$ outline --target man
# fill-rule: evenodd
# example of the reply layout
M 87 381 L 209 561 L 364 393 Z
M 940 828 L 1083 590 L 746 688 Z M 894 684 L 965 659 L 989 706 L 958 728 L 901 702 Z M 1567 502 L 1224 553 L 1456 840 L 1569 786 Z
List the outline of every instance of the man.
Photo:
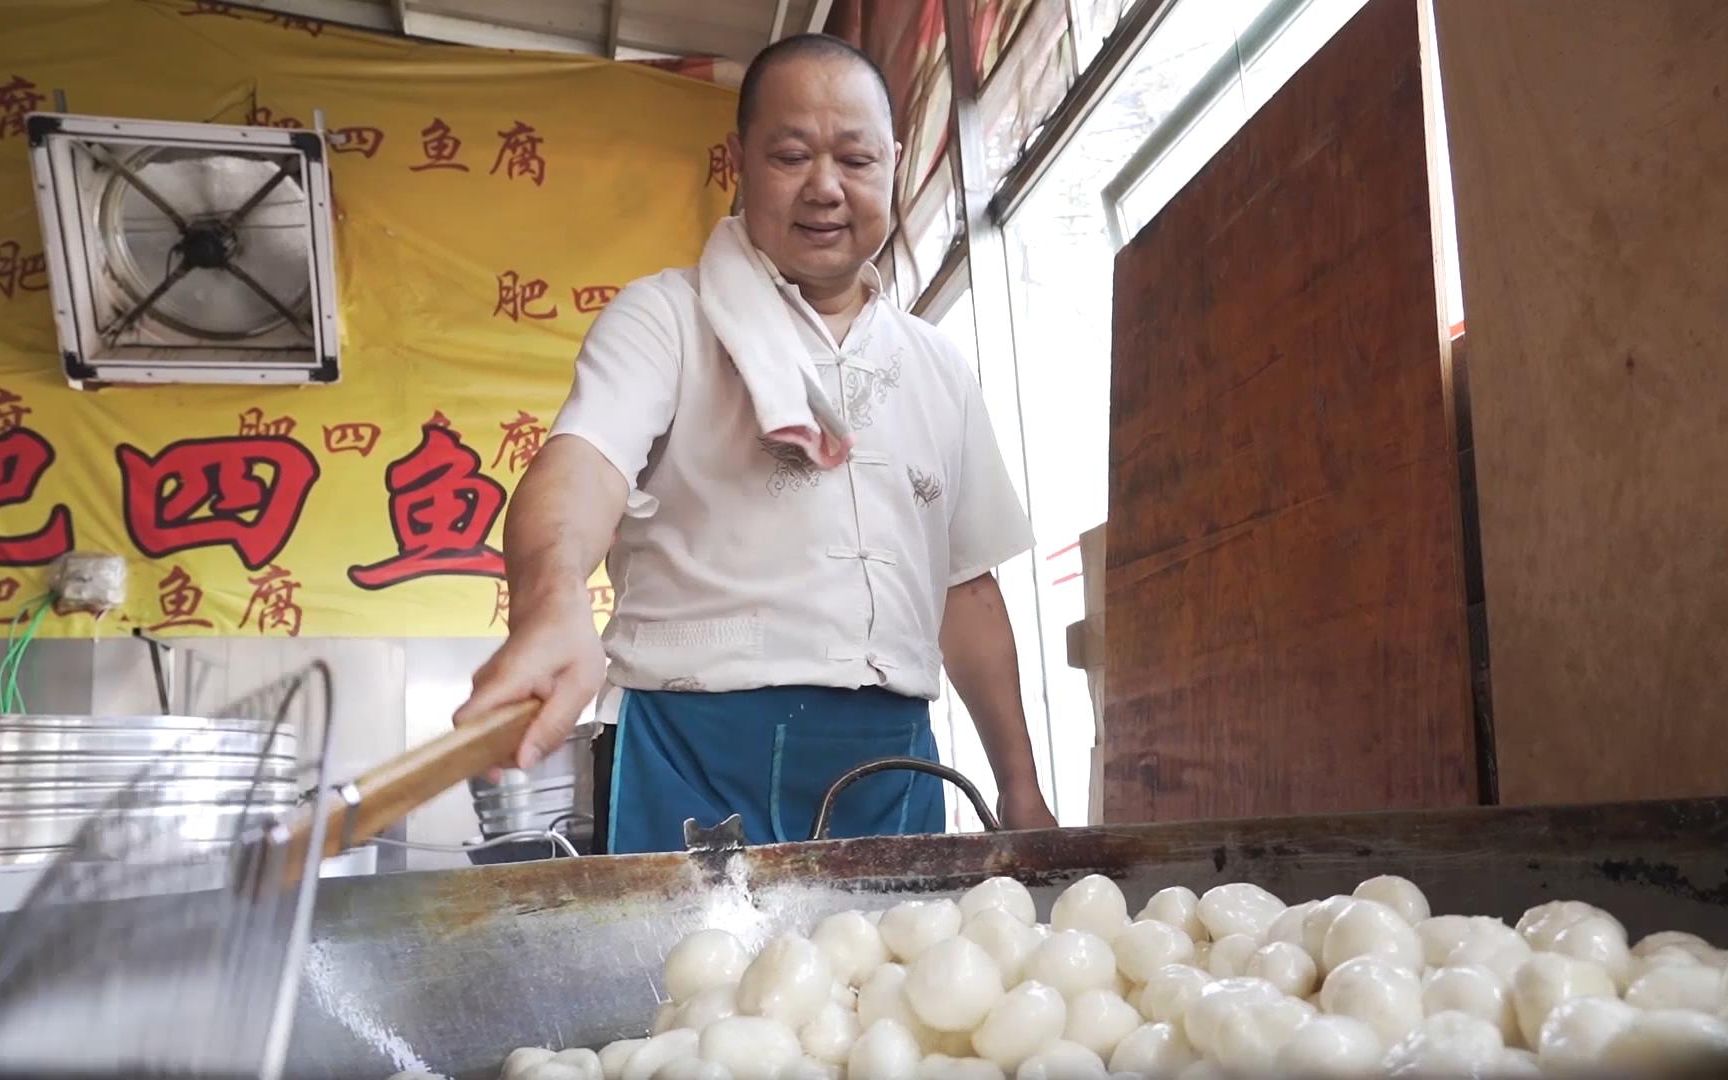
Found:
M 751 842 L 804 839 L 817 799 L 839 772 L 875 756 L 937 756 L 927 714 L 943 668 L 973 716 L 999 786 L 999 812 L 1007 828 L 1054 827 L 1038 785 L 1022 708 L 1014 640 L 992 568 L 1030 548 L 1030 530 L 994 441 L 977 384 L 958 352 L 931 327 L 889 305 L 871 261 L 887 240 L 896 157 L 886 82 L 869 58 L 836 38 L 804 34 L 772 45 L 753 61 L 741 87 L 732 153 L 739 166 L 743 215 L 717 228 L 711 252 L 731 229 L 762 271 L 762 296 L 811 360 L 812 407 L 849 435 L 802 448 L 763 423 L 763 380 L 788 378 L 804 357 L 775 354 L 766 373 L 723 345 L 715 329 L 738 312 L 714 306 L 720 290 L 739 288 L 745 275 L 714 276 L 707 252 L 699 270 L 669 270 L 623 289 L 587 334 L 571 396 L 511 502 L 504 539 L 513 610 L 509 639 L 480 671 L 457 723 L 531 695 L 544 702 L 516 757 L 525 768 L 559 745 L 591 698 L 609 727 L 596 752 L 596 833 L 611 853 L 679 849 L 686 817 L 708 826 L 738 811 Z M 834 835 L 939 832 L 945 827 L 941 781 L 921 774 L 892 772 L 864 779 L 837 802 Z M 604 641 L 595 632 L 585 582 L 605 556 L 617 601 Z

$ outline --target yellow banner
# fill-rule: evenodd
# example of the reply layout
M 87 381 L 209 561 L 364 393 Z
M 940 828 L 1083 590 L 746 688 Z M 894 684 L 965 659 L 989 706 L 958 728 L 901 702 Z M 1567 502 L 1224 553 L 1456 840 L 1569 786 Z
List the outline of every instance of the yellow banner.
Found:
M 633 64 L 419 44 L 224 4 L 145 0 L 9 0 L 0 37 L 0 618 L 10 619 L 46 591 L 49 561 L 65 550 L 120 554 L 130 561 L 129 601 L 103 618 L 53 614 L 39 628 L 47 636 L 126 632 L 392 637 L 502 634 L 508 607 L 499 548 L 506 497 L 541 443 L 564 396 L 584 330 L 621 284 L 669 265 L 692 264 L 736 186 L 722 146 L 736 100 L 732 91 Z M 342 339 L 340 384 L 293 388 L 161 387 L 74 391 L 66 385 L 55 336 L 22 117 L 52 107 L 54 90 L 65 91 L 69 111 L 88 115 L 312 127 L 315 109 L 342 137 L 331 155 Z M 611 594 L 600 577 L 590 585 L 603 617 Z

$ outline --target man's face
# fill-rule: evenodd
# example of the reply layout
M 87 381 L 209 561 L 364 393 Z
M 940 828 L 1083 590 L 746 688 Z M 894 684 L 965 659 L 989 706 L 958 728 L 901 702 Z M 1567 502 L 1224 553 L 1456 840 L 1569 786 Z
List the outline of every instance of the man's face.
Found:
M 850 286 L 862 266 L 880 250 L 888 235 L 895 158 L 898 152 L 882 92 L 872 73 L 859 63 L 838 57 L 799 58 L 777 62 L 763 76 L 743 146 L 733 143 L 733 152 L 740 165 L 745 221 L 752 242 L 771 258 L 786 279 L 800 286 Z

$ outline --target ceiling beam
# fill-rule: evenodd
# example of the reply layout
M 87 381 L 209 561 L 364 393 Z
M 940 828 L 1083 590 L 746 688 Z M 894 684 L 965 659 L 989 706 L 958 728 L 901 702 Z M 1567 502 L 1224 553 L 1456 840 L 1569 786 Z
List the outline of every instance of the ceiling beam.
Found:
M 617 60 L 618 54 L 622 11 L 624 0 L 609 0 L 607 18 L 607 29 L 605 47 L 605 55 L 610 59 Z
M 409 15 L 407 0 L 393 0 L 391 5 L 396 24 L 396 31 L 405 36 L 409 33 Z
M 533 50 L 580 55 L 603 55 L 605 43 L 573 36 L 501 26 L 483 21 L 413 10 L 410 14 L 411 35 L 431 40 L 497 49 Z
M 790 0 L 777 0 L 776 9 L 769 36 L 770 45 L 784 37 Z
M 364 0 L 259 0 L 259 2 L 241 3 L 240 6 L 377 31 L 398 32 L 388 5 Z
M 832 6 L 833 0 L 815 0 L 807 27 L 807 32 L 814 33 L 821 33 L 825 29 Z

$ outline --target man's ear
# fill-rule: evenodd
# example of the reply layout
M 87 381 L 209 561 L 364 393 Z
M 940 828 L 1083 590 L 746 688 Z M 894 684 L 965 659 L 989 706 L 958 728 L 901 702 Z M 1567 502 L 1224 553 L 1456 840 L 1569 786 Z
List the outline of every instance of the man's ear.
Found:
M 741 140 L 737 132 L 727 134 L 726 145 L 735 167 L 741 170 L 743 165 L 743 153 Z

